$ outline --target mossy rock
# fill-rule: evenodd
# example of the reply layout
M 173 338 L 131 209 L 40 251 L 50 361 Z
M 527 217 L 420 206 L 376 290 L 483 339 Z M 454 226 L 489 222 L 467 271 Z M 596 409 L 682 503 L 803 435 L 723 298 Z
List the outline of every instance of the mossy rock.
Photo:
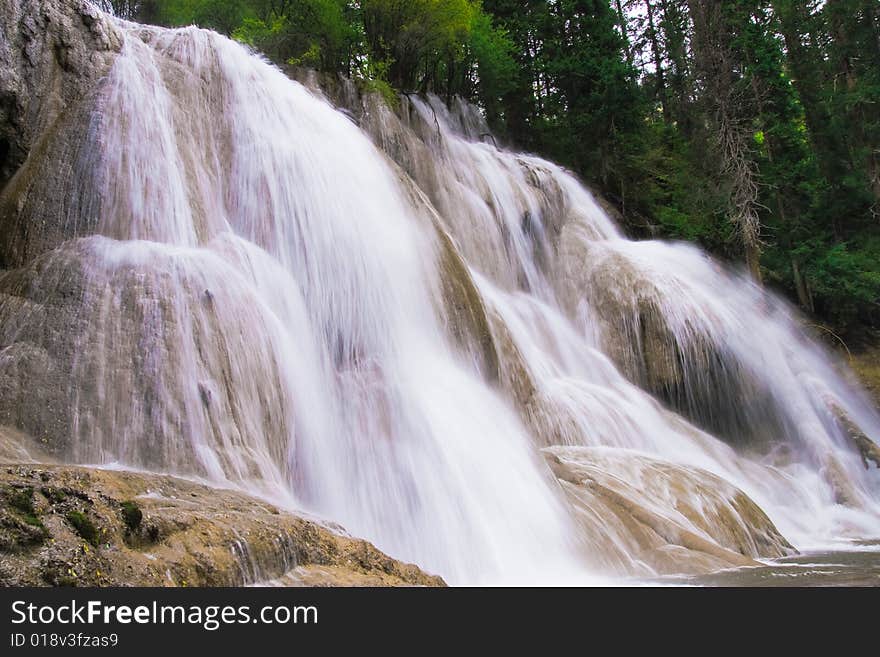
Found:
M 48 536 L 48 532 L 35 506 L 33 488 L 29 486 L 10 486 L 2 490 L 2 506 L 0 506 L 0 552 L 16 552 L 43 543 Z
M 221 490 L 168 476 L 32 464 L 3 466 L 0 477 L 0 586 L 234 586 L 276 580 L 287 585 L 442 586 L 444 581 L 385 555 L 365 541 L 354 539 L 239 492 Z M 33 505 L 45 523 L 47 535 L 37 550 L 24 542 L 38 530 L 20 519 L 18 508 L 27 504 L 20 491 L 32 487 Z M 17 506 L 13 508 L 6 493 L 14 491 Z M 16 540 L 10 551 L 2 543 L 11 537 Z
M 130 531 L 135 532 L 140 528 L 143 518 L 143 514 L 137 503 L 131 500 L 125 500 L 121 506 L 121 513 L 126 526 Z
M 79 511 L 74 510 L 68 512 L 66 516 L 67 521 L 72 525 L 81 538 L 94 546 L 99 545 L 99 535 L 98 530 L 94 523 L 89 519 L 87 515 Z

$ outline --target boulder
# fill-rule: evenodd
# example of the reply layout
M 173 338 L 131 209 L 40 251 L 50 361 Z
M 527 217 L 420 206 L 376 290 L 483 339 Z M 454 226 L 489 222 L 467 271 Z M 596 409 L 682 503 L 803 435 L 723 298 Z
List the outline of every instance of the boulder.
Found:
M 758 565 L 757 559 L 782 557 L 796 552 L 761 509 L 743 492 L 720 477 L 700 469 L 659 460 L 632 450 L 606 447 L 555 447 L 543 449 L 544 455 L 563 488 L 595 561 L 629 574 L 705 573 L 725 568 Z

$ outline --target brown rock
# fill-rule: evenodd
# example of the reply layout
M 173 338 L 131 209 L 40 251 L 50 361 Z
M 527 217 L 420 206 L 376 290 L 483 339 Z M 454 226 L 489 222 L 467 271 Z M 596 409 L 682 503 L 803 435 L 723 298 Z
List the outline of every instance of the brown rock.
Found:
M 632 574 L 705 573 L 723 568 L 757 565 L 757 558 L 779 558 L 796 552 L 759 507 L 744 493 L 719 477 L 703 470 L 662 461 L 630 450 L 615 448 L 552 447 L 543 450 L 550 467 L 562 484 L 576 517 L 580 520 L 593 557 L 604 565 Z
M 396 586 L 443 586 L 443 580 L 385 555 L 366 541 L 350 538 L 314 520 L 308 520 L 240 492 L 220 490 L 168 476 L 45 465 L 5 465 L 0 472 L 0 585 L 155 586 L 236 586 L 267 581 L 289 585 Z M 98 531 L 97 547 L 84 540 L 70 521 L 72 511 L 83 515 Z M 35 518 L 28 523 L 12 500 L 19 491 L 32 491 Z M 125 501 L 133 501 L 143 514 L 135 530 L 126 524 L 122 510 Z

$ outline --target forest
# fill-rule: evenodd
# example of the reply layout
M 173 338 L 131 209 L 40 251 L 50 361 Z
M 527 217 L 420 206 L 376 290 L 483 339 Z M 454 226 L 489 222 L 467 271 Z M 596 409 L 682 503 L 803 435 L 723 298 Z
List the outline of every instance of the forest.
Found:
M 117 16 L 167 26 L 197 25 L 214 29 L 256 49 L 281 67 L 298 66 L 347 75 L 394 102 L 397 92 L 431 92 L 448 99 L 457 94 L 481 106 L 500 141 L 561 162 L 611 202 L 630 235 L 692 241 L 745 271 L 760 283 L 781 292 L 828 331 L 857 342 L 880 325 L 880 2 L 864 0 L 481 0 L 108 0 Z

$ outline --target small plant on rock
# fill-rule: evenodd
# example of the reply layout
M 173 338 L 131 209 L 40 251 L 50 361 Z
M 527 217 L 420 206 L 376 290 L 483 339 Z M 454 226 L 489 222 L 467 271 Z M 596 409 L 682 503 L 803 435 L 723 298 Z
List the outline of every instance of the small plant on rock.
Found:
M 122 502 L 121 509 L 122 516 L 126 526 L 129 530 L 133 532 L 137 531 L 141 524 L 143 518 L 143 514 L 136 502 L 129 500 Z
M 66 518 L 74 528 L 81 538 L 96 547 L 99 541 L 98 530 L 94 524 L 83 512 L 73 510 L 67 513 Z

